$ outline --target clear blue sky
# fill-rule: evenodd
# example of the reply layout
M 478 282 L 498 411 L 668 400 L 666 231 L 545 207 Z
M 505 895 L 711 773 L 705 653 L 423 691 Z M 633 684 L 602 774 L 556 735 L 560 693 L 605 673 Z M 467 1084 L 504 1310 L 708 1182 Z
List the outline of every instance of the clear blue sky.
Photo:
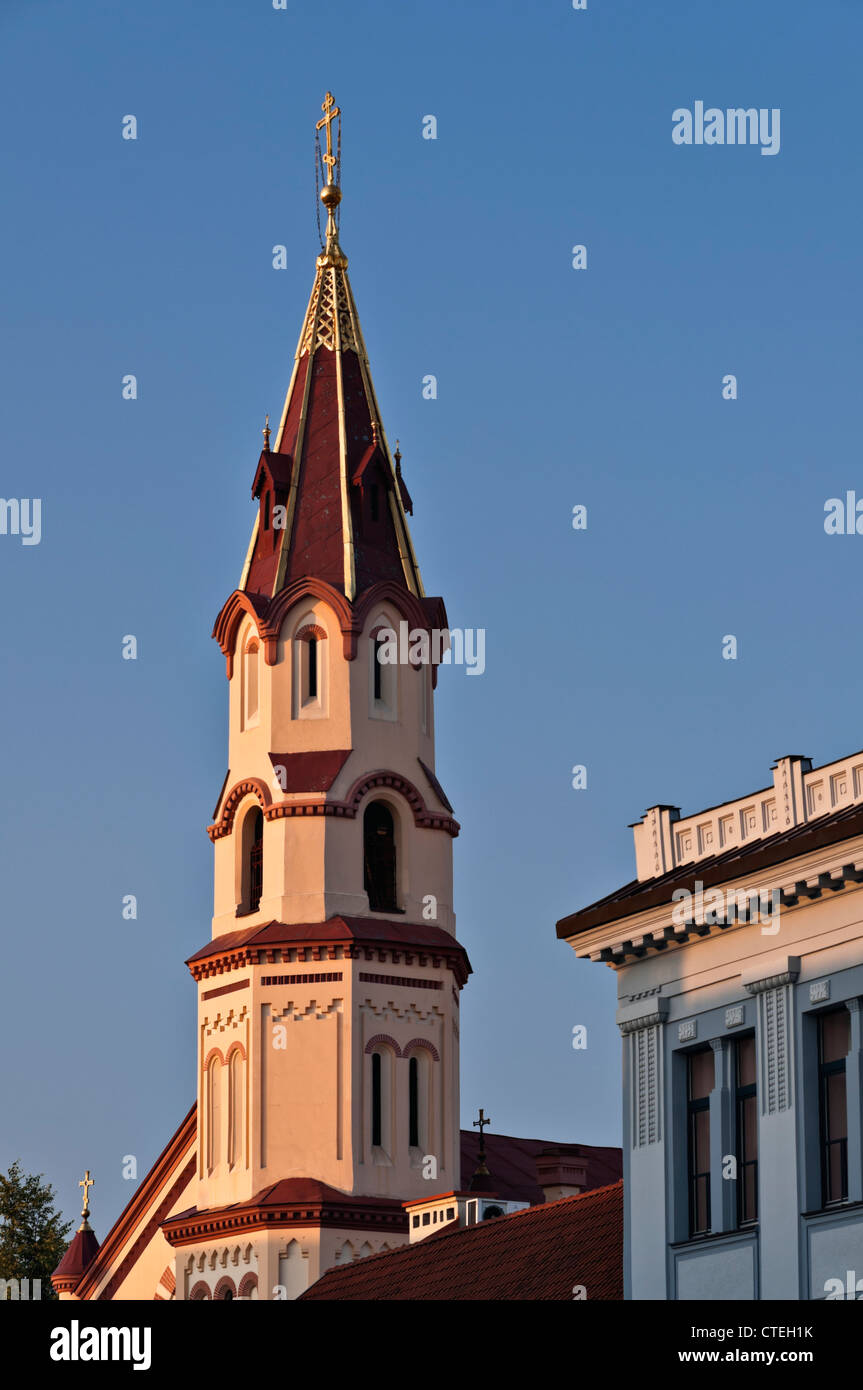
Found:
M 194 1098 L 194 985 L 182 961 L 210 937 L 212 855 L 205 831 L 226 767 L 227 688 L 211 622 L 238 579 L 254 514 L 249 493 L 265 410 L 278 420 L 317 253 L 312 129 L 327 87 L 344 109 L 342 234 L 389 438 L 400 437 L 426 591 L 444 595 L 452 625 L 487 629 L 487 673 L 442 672 L 438 698 L 438 771 L 463 827 L 456 849 L 458 931 L 476 971 L 463 995 L 462 1122 L 483 1105 L 495 1131 L 598 1144 L 620 1140 L 620 1056 L 612 971 L 580 962 L 554 935 L 555 920 L 633 877 L 630 822 L 659 800 L 693 810 L 766 784 L 773 758 L 794 751 L 821 762 L 862 746 L 859 600 L 863 539 L 824 535 L 824 500 L 863 485 L 859 438 L 860 296 L 859 60 L 863 21 L 859 0 L 591 1 L 583 14 L 556 3 L 289 3 L 281 13 L 268 0 L 4 2 L 0 23 L 2 166 L 2 496 L 43 498 L 43 537 L 37 547 L 0 535 L 3 606 L 2 758 L 3 1048 L 0 1160 L 47 1173 L 72 1217 L 84 1166 L 95 1172 L 94 1224 L 101 1237 L 130 1194 L 121 1159 L 135 1153 L 142 1176 Z M 781 151 L 673 145 L 671 112 L 695 104 L 781 108 Z M 588 790 L 570 789 L 572 764 L 588 765 Z M 121 401 L 123 374 L 138 376 L 139 400 Z M 125 633 L 138 636 L 139 661 L 120 660 Z M 736 664 L 719 656 L 724 633 L 741 643 Z M 588 531 L 572 532 L 573 504 L 588 505 Z M 588 1051 L 571 1050 L 573 1024 L 588 1025 Z M 739 400 L 722 401 L 722 376 L 738 375 Z M 571 269 L 573 244 L 588 245 L 588 270 Z M 139 896 L 138 921 L 120 916 L 125 893 Z M 123 115 L 138 117 L 138 141 L 121 140 Z M 438 400 L 421 399 L 424 374 L 438 376 Z M 287 245 L 288 269 L 271 269 L 273 244 Z M 438 141 L 420 138 L 425 114 L 437 115 Z

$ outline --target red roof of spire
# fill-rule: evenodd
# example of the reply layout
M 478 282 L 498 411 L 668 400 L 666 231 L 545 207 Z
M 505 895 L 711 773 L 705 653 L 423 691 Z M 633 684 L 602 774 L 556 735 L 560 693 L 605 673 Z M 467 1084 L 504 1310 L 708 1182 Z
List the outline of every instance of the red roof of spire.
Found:
M 328 583 L 352 600 L 375 583 L 393 581 L 422 598 L 422 584 L 407 526 L 406 511 L 411 509 L 410 495 L 389 453 L 344 256 L 332 220 L 324 253 L 318 257 L 315 281 L 298 343 L 295 364 L 274 449 L 262 451 L 252 492 L 261 502 L 248 565 L 239 588 L 269 600 L 294 580 L 312 576 Z

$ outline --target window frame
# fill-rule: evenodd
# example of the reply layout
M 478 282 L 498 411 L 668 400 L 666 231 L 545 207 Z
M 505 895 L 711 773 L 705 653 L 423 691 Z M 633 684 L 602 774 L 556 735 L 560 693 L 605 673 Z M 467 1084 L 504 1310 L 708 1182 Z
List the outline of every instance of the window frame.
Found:
M 758 1143 L 759 1137 L 758 1114 L 757 1045 L 755 1033 L 734 1039 L 734 1094 L 735 1148 L 737 1189 L 735 1206 L 737 1229 L 745 1231 L 758 1223 Z M 753 1082 L 741 1086 L 740 1075 L 741 1046 L 751 1042 L 755 1056 L 755 1078 Z M 745 1117 L 746 1103 L 751 1100 L 755 1101 L 754 1111 L 755 1159 L 745 1159 L 749 1129 Z M 754 1214 L 750 1216 L 745 1215 L 746 1193 L 746 1173 L 749 1168 L 754 1168 Z
M 831 1209 L 848 1201 L 849 1192 L 847 1062 L 851 1044 L 851 1021 L 849 1011 L 843 1006 L 839 1008 L 826 1010 L 817 1015 L 817 1050 L 820 1188 L 822 1209 Z M 848 1032 L 848 1047 L 843 1057 L 824 1063 L 824 1024 L 826 1019 L 845 1014 Z M 832 1139 L 828 1137 L 831 1123 L 829 1094 L 831 1078 L 840 1075 L 843 1079 L 844 1135 Z M 840 1196 L 830 1196 L 831 1182 L 831 1157 L 829 1150 L 836 1144 L 840 1144 Z
M 693 1241 L 713 1234 L 712 1209 L 712 1178 L 710 1162 L 711 1138 L 711 1108 L 710 1097 L 716 1083 L 715 1069 L 716 1061 L 712 1048 L 701 1048 L 686 1055 L 686 1102 L 688 1238 Z M 710 1055 L 714 1071 L 712 1089 L 704 1096 L 696 1098 L 692 1097 L 693 1067 L 696 1057 Z M 699 1117 L 705 1113 L 707 1117 L 706 1147 L 707 1151 L 707 1169 L 696 1170 L 695 1165 L 698 1142 L 697 1126 Z M 705 1184 L 706 1227 L 697 1228 L 698 1191 L 699 1182 Z

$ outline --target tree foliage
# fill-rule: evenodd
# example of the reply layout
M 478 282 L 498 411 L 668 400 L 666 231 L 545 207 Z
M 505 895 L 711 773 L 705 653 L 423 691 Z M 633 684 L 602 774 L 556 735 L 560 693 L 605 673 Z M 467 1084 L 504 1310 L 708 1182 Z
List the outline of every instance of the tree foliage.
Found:
M 26 1174 L 17 1159 L 5 1175 L 0 1172 L 0 1279 L 40 1279 L 42 1299 L 55 1297 L 50 1278 L 65 1252 L 72 1223 L 62 1221 L 62 1215 L 55 1208 L 55 1194 L 52 1185 L 43 1181 L 44 1175 Z

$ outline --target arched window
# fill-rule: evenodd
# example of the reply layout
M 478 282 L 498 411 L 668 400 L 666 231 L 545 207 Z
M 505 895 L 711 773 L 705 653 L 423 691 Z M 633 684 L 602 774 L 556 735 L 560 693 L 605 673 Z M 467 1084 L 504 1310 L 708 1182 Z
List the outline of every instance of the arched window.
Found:
M 371 1059 L 371 1142 L 373 1147 L 380 1148 L 382 1141 L 382 1058 L 380 1052 L 374 1052 Z
M 257 641 L 251 641 L 246 649 L 244 656 L 243 720 L 243 727 L 247 728 L 257 723 L 259 710 L 259 645 Z
M 399 686 L 399 664 L 401 659 L 406 659 L 407 653 L 399 644 L 399 620 L 390 618 L 384 611 L 374 619 L 368 636 L 369 686 L 369 714 L 370 718 L 394 721 L 398 716 Z
M 211 1061 L 207 1069 L 207 1162 L 208 1172 L 212 1172 L 220 1163 L 222 1066 L 220 1058 L 216 1056 Z
M 369 899 L 370 911 L 383 912 L 397 910 L 396 891 L 396 856 L 395 833 L 392 813 L 384 803 L 376 801 L 367 806 L 364 816 L 364 887 Z
M 394 1146 L 399 1147 L 394 1121 L 395 1103 L 395 1054 L 388 1042 L 379 1042 L 370 1046 L 369 1061 L 369 1088 L 367 1093 L 368 1119 L 367 1139 L 371 1163 L 391 1164 Z
M 291 643 L 293 660 L 292 671 L 292 718 L 327 718 L 328 679 L 327 672 L 326 631 L 313 612 L 307 614 L 300 620 Z
M 241 845 L 242 865 L 241 900 L 237 910 L 237 916 L 258 911 L 262 894 L 263 878 L 263 814 L 259 806 L 254 806 L 243 819 Z
M 414 1055 L 409 1058 L 409 1147 L 418 1148 L 420 1143 L 419 1112 L 419 1059 Z
M 243 1056 L 239 1049 L 235 1049 L 230 1057 L 229 1066 L 229 1106 L 228 1163 L 232 1167 L 241 1162 L 243 1155 L 243 1091 L 244 1069 Z
M 308 642 L 307 667 L 307 699 L 312 700 L 317 698 L 318 690 L 318 642 L 316 637 L 311 637 Z

